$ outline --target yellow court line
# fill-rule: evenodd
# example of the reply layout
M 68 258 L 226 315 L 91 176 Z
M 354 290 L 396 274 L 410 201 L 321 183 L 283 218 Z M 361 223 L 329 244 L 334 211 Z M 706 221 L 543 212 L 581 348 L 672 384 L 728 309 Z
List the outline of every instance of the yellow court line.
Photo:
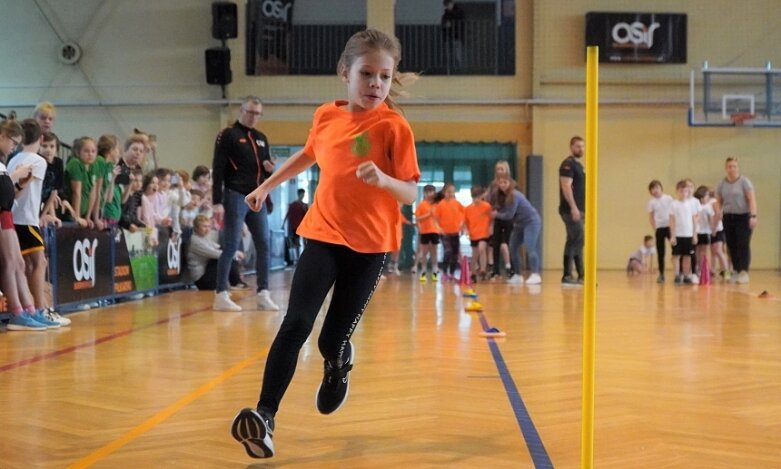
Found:
M 194 391 L 175 402 L 115 440 L 102 447 L 85 457 L 71 464 L 67 469 L 79 469 L 86 468 L 105 458 L 161 423 L 174 414 L 208 392 L 217 385 L 225 381 L 238 372 L 262 358 L 269 352 L 267 350 L 258 353 L 238 363 L 218 376 L 203 385 Z

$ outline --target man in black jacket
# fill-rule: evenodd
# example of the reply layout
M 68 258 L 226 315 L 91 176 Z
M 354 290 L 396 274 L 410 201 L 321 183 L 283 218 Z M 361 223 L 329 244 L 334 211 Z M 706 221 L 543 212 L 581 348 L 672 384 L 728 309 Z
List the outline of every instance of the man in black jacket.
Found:
M 230 266 L 239 246 L 243 224 L 246 223 L 255 244 L 256 254 L 257 304 L 259 309 L 276 311 L 280 308 L 272 301 L 268 287 L 268 279 L 270 259 L 270 234 L 267 217 L 268 212 L 266 205 L 257 213 L 250 210 L 243 199 L 266 179 L 275 168 L 270 156 L 268 140 L 264 134 L 253 127 L 262 115 L 263 105 L 259 98 L 250 96 L 243 101 L 238 121 L 221 131 L 216 140 L 213 163 L 213 213 L 218 225 L 222 225 L 223 233 L 222 254 L 218 260 L 216 293 L 213 305 L 215 311 L 242 311 L 241 307 L 231 300 L 228 291 Z

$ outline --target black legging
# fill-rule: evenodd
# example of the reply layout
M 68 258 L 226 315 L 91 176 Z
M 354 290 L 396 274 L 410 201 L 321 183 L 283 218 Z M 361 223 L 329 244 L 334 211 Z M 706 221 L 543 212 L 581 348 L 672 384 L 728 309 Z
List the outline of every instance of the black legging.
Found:
M 666 243 L 670 237 L 670 230 L 668 226 L 663 228 L 657 228 L 655 232 L 656 248 L 657 252 L 658 262 L 659 275 L 664 275 L 665 265 L 666 247 Z
M 267 357 L 258 407 L 273 415 L 277 412 L 281 400 L 295 372 L 300 349 L 310 334 L 319 311 L 330 288 L 334 287 L 333 295 L 318 340 L 318 345 L 321 355 L 327 360 L 341 359 L 343 352 L 363 313 L 380 279 L 387 253 L 366 254 L 356 252 L 345 246 L 308 240 L 296 268 L 291 286 L 288 309 Z
M 494 219 L 493 242 L 494 264 L 494 273 L 500 276 L 503 258 L 501 256 L 501 244 L 507 244 L 509 250 L 509 244 L 513 228 L 513 220 Z
M 443 268 L 445 273 L 448 274 L 453 275 L 456 270 L 459 266 L 460 246 L 459 234 L 444 234 L 440 237 L 443 243 L 444 252 L 443 257 Z
M 217 266 L 218 262 L 217 259 L 210 259 L 206 265 L 203 275 L 194 282 L 198 290 L 215 290 L 217 285 Z M 241 278 L 238 263 L 234 260 L 232 263 L 229 273 L 229 285 L 236 285 L 241 282 Z
M 749 224 L 750 218 L 749 213 L 743 214 L 723 214 L 723 221 L 727 247 L 733 266 L 734 272 L 748 271 L 750 266 L 751 261 L 750 240 L 751 242 L 752 231 Z

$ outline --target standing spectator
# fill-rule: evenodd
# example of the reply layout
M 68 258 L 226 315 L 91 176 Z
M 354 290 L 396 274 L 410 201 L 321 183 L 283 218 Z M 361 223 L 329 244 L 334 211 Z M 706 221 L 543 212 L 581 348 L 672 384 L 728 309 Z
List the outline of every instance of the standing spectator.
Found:
M 51 102 L 43 101 L 36 106 L 33 112 L 33 118 L 37 121 L 40 126 L 42 133 L 49 133 L 53 132 L 53 128 L 56 118 L 56 111 L 55 107 Z
M 665 279 L 664 273 L 665 269 L 666 241 L 669 241 L 671 236 L 669 226 L 670 207 L 673 200 L 672 195 L 664 194 L 662 183 L 657 180 L 653 180 L 649 183 L 648 190 L 652 197 L 647 204 L 647 211 L 649 214 L 649 221 L 655 233 L 656 249 L 658 257 L 658 266 L 659 270 L 657 279 L 657 283 L 664 283 Z
M 201 202 L 204 194 L 200 191 L 196 189 L 191 189 L 189 201 L 182 209 L 180 215 L 180 224 L 184 242 L 188 241 L 193 232 L 195 218 L 199 215 Z M 210 219 L 207 215 L 205 219 L 210 220 Z
M 455 74 L 460 72 L 463 67 L 463 40 L 465 24 L 464 22 L 465 16 L 464 11 L 452 0 L 443 0 L 444 10 L 441 20 L 441 24 L 445 46 L 445 53 L 447 69 L 447 74 Z
M 169 202 L 173 233 L 177 236 L 181 235 L 183 231 L 181 216 L 183 208 L 189 205 L 191 199 L 189 174 L 183 170 L 176 170 L 171 177 L 171 187 L 169 191 Z
M 415 263 L 420 264 L 420 282 L 427 282 L 427 273 L 429 273 L 432 280 L 436 282 L 439 276 L 438 257 L 438 246 L 440 242 L 440 228 L 434 216 L 434 211 L 437 193 L 434 185 L 426 184 L 423 189 L 423 199 L 418 204 L 415 213 L 415 220 L 419 231 L 418 245 L 420 248 L 420 253 L 416 258 Z
M 471 280 L 476 283 L 478 276 L 482 280 L 487 279 L 487 244 L 491 229 L 492 217 L 492 208 L 490 204 L 483 199 L 484 191 L 481 186 L 476 185 L 471 188 L 471 195 L 474 202 L 465 208 L 465 223 L 470 239 L 470 243 L 472 248 L 471 271 L 472 271 Z
M 43 331 L 49 327 L 56 328 L 59 324 L 44 317 L 42 311 L 36 311 L 25 273 L 25 264 L 14 225 L 12 210 L 16 193 L 32 176 L 32 168 L 27 165 L 18 165 L 15 171 L 9 174 L 3 162 L 9 153 L 20 145 L 24 137 L 23 129 L 15 120 L 5 120 L 0 123 L 0 285 L 6 297 L 8 309 L 12 316 L 7 325 L 9 331 L 20 330 Z
M 21 150 L 8 165 L 9 172 L 14 173 L 19 166 L 30 166 L 32 176 L 17 183 L 16 201 L 13 207 L 13 219 L 21 251 L 26 267 L 25 271 L 28 285 L 33 296 L 35 308 L 47 315 L 47 319 L 60 325 L 69 325 L 71 321 L 62 317 L 54 311 L 46 293 L 46 270 L 47 266 L 44 241 L 39 225 L 43 182 L 46 173 L 47 163 L 42 157 L 38 155 L 41 133 L 39 124 L 33 119 L 27 119 L 22 122 L 24 133 Z
M 213 308 L 219 311 L 242 311 L 241 307 L 231 300 L 228 293 L 228 280 L 230 266 L 241 239 L 242 226 L 245 222 L 252 235 L 256 253 L 257 303 L 258 309 L 275 311 L 280 308 L 272 301 L 268 285 L 270 258 L 270 235 L 267 216 L 267 203 L 258 211 L 251 211 L 244 202 L 244 198 L 270 176 L 274 168 L 269 151 L 269 144 L 265 134 L 253 128 L 263 112 L 263 104 L 259 98 L 251 96 L 245 99 L 241 106 L 239 119 L 232 125 L 222 130 L 216 139 L 213 164 L 213 181 L 212 192 L 214 217 L 224 231 L 223 251 L 218 264 L 217 285 Z
M 300 255 L 301 241 L 299 236 L 296 232 L 308 209 L 308 205 L 303 202 L 306 190 L 300 187 L 297 191 L 297 200 L 289 204 L 287 212 L 283 221 L 283 225 L 287 220 L 287 230 L 288 248 L 285 252 L 286 261 L 288 265 L 292 265 L 296 263 L 299 255 Z M 295 259 L 289 254 L 292 248 L 295 253 Z
M 98 139 L 98 156 L 95 163 L 96 183 L 96 190 L 99 198 L 95 221 L 96 226 L 101 219 L 109 227 L 117 226 L 121 217 L 122 195 L 122 187 L 117 183 L 116 179 L 122 168 L 118 165 L 120 153 L 119 142 L 115 135 L 105 134 Z
M 62 160 L 58 155 L 60 147 L 59 139 L 53 132 L 43 133 L 39 154 L 47 161 L 47 166 L 46 173 L 44 177 L 41 200 L 45 204 L 42 213 L 42 224 L 45 226 L 52 222 L 59 227 L 61 223 L 56 214 L 56 209 L 61 202 L 60 195 L 63 191 L 64 177 L 64 165 Z
M 66 165 L 64 181 L 65 197 L 72 208 L 71 217 L 82 227 L 94 228 L 93 212 L 96 208 L 97 202 L 95 188 L 96 175 L 94 166 L 97 156 L 97 145 L 91 137 L 81 137 L 74 142 L 73 150 L 77 157 L 70 159 Z
M 725 164 L 726 176 L 717 186 L 716 195 L 722 216 L 728 252 L 731 258 L 734 270 L 737 274 L 734 281 L 741 284 L 749 283 L 749 270 L 751 259 L 750 243 L 753 232 L 757 224 L 757 204 L 753 185 L 748 178 L 740 174 L 737 157 L 728 157 Z
M 139 229 L 146 227 L 145 223 L 140 219 L 143 194 L 142 190 L 143 186 L 143 174 L 141 168 L 135 168 L 130 171 L 129 182 L 123 193 L 122 214 L 119 223 L 120 227 L 128 230 L 133 234 Z
M 571 155 L 564 159 L 559 169 L 560 195 L 559 213 L 565 225 L 566 231 L 566 240 L 563 259 L 563 271 L 562 284 L 566 286 L 579 286 L 583 284 L 583 258 L 585 207 L 585 172 L 581 160 L 584 156 L 585 142 L 580 136 L 573 136 L 570 141 Z M 578 278 L 572 277 L 571 267 L 574 262 Z
M 508 282 L 520 284 L 524 282 L 522 275 L 523 267 L 521 263 L 520 248 L 525 245 L 530 274 L 526 281 L 527 285 L 537 285 L 541 283 L 540 268 L 540 260 L 538 243 L 541 230 L 541 219 L 539 214 L 524 195 L 517 188 L 515 181 L 508 177 L 499 180 L 499 190 L 511 192 L 514 206 L 513 224 L 510 236 L 509 248 L 510 256 L 513 265 L 512 269 L 513 275 L 509 277 Z
M 134 168 L 142 169 L 142 162 L 144 157 L 145 147 L 145 140 L 143 136 L 137 134 L 133 134 L 127 138 L 124 144 L 124 152 L 119 165 L 123 167 L 122 173 L 128 175 L 126 176 L 129 180 L 130 171 Z M 120 182 L 120 184 L 125 184 L 125 182 Z
M 212 188 L 211 171 L 207 166 L 199 165 L 193 170 L 192 177 L 192 188 L 200 191 L 204 195 L 201 199 L 200 212 L 210 218 L 212 217 Z
M 696 234 L 696 228 L 699 217 L 692 204 L 688 201 L 689 191 L 686 180 L 681 180 L 676 185 L 676 199 L 672 202 L 670 210 L 670 224 L 672 252 L 672 261 L 675 272 L 675 284 L 679 285 L 683 283 L 694 284 L 692 269 L 692 253 L 695 248 L 697 239 Z
M 446 182 L 442 190 L 444 198 L 434 207 L 434 216 L 441 230 L 441 238 L 444 250 L 443 261 L 443 281 L 455 280 L 455 270 L 459 267 L 460 255 L 460 236 L 464 227 L 464 217 L 465 211 L 464 207 L 455 197 L 456 190 L 454 183 Z

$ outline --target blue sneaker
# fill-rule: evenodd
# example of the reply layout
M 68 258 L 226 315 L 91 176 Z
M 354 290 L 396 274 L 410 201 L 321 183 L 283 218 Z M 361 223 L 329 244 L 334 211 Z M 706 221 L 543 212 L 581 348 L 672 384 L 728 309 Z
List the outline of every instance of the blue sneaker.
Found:
M 60 327 L 60 323 L 54 320 L 49 318 L 45 315 L 43 310 L 37 310 L 35 314 L 30 316 L 37 322 L 44 325 L 49 329 L 54 329 Z
M 17 316 L 13 316 L 9 321 L 7 326 L 7 330 L 12 331 L 44 331 L 48 328 L 46 325 L 38 322 L 30 314 L 23 313 Z

